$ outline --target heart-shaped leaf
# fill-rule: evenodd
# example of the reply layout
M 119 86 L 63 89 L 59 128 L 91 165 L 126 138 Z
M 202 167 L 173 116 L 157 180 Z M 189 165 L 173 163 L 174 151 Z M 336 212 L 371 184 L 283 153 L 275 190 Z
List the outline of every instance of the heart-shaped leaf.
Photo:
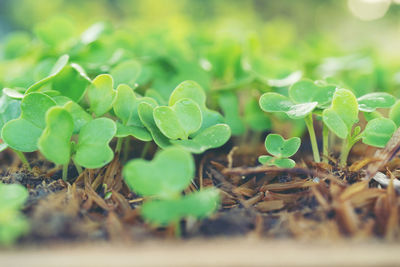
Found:
M 94 113 L 98 117 L 103 115 L 109 111 L 112 107 L 116 92 L 113 88 L 113 79 L 111 75 L 105 74 L 101 74 L 94 79 L 88 89 L 88 97 L 90 105 L 90 111 Z
M 46 117 L 46 127 L 38 141 L 38 145 L 39 149 L 44 156 L 49 160 L 57 164 L 61 164 L 63 165 L 69 163 L 71 155 L 71 139 L 74 129 L 74 122 L 72 117 L 69 112 L 65 109 L 61 107 L 53 107 L 48 110 Z
M 62 55 L 56 62 L 51 70 L 49 75 L 46 77 L 35 83 L 29 87 L 25 93 L 26 94 L 40 90 L 40 88 L 47 84 L 49 82 L 63 70 L 65 66 L 67 66 L 69 59 L 69 55 Z
M 25 96 L 21 102 L 21 114 L 19 118 L 10 121 L 5 124 L 2 130 L 2 139 L 13 149 L 24 152 L 32 152 L 37 150 L 37 142 L 42 133 L 42 132 L 46 125 L 45 116 L 48 109 L 56 105 L 55 101 L 46 95 L 41 93 L 30 93 Z
M 287 114 L 291 119 L 300 119 L 305 117 L 314 110 L 317 106 L 319 102 L 311 102 L 298 104 L 294 104 L 288 97 L 275 93 L 269 93 L 271 92 L 263 94 L 260 98 L 259 103 L 262 110 L 266 112 L 283 112 Z
M 152 161 L 148 161 L 141 159 L 136 159 L 131 161 L 124 167 L 123 172 L 124 179 L 131 190 L 143 196 L 157 196 L 163 198 L 170 198 L 179 195 L 190 183 L 194 175 L 195 170 L 195 166 L 193 158 L 190 153 L 180 148 L 174 147 L 170 147 L 157 153 Z
M 220 199 L 218 191 L 212 188 L 211 189 L 207 189 L 187 195 L 178 199 L 158 200 L 149 201 L 144 203 L 141 209 L 141 214 L 145 219 L 147 221 L 153 224 L 165 226 L 171 223 L 179 221 L 181 218 L 186 217 L 203 218 L 209 216 L 218 209 Z
M 301 142 L 300 138 L 296 137 L 292 137 L 292 138 L 286 140 L 281 136 L 277 134 L 269 134 L 266 139 L 265 142 L 265 146 L 268 152 L 272 155 L 279 158 L 285 157 L 284 158 L 293 156 L 298 150 L 300 146 Z
M 86 74 L 82 67 L 74 63 L 68 65 L 69 55 L 64 55 L 58 59 L 54 66 L 49 75 L 38 82 L 32 85 L 25 93 L 38 92 L 42 92 L 48 94 L 51 92 L 55 92 L 72 100 L 78 102 L 81 100 L 87 88 L 91 81 Z
M 318 107 L 321 107 L 331 102 L 333 95 L 336 89 L 336 85 L 322 85 L 316 84 L 310 80 L 302 80 L 295 83 L 289 88 L 289 96 L 292 101 L 299 104 L 302 103 L 317 102 Z
M 29 196 L 28 190 L 23 186 L 19 184 L 6 184 L 0 183 L 0 209 L 8 208 L 14 209 L 18 209 L 22 207 L 28 198 Z
M 129 60 L 118 64 L 118 65 L 113 68 L 112 68 L 110 73 L 111 75 L 114 79 L 116 85 L 125 84 L 132 86 L 134 86 L 136 81 L 139 76 L 141 71 L 141 67 L 139 63 L 137 61 L 133 60 Z
M 0 130 L 3 128 L 4 124 L 11 120 L 15 119 L 19 117 L 21 113 L 21 109 L 20 105 L 21 101 L 12 99 L 6 95 L 2 95 L 0 98 Z
M 217 124 L 199 132 L 193 139 L 185 140 L 175 140 L 171 141 L 172 143 L 180 146 L 193 153 L 197 154 L 202 153 L 208 149 L 217 148 L 225 144 L 229 139 L 231 135 L 230 127 L 225 124 Z
M 109 147 L 109 143 L 116 134 L 116 127 L 115 123 L 111 119 L 105 118 L 99 118 L 91 121 L 82 127 L 79 134 L 79 140 L 75 148 L 76 153 L 74 158 L 77 163 L 82 166 L 88 168 L 99 168 L 110 162 L 113 158 L 114 154 L 112 149 Z
M 287 158 L 276 158 L 269 164 L 276 166 L 280 168 L 294 168 L 296 164 L 294 160 Z
M 184 140 L 188 139 L 189 135 L 196 132 L 201 127 L 202 121 L 202 114 L 199 107 L 197 103 L 190 99 L 184 99 L 186 98 L 178 100 L 174 105 L 170 107 L 166 106 L 160 106 L 155 108 L 153 112 L 154 120 L 157 126 L 164 135 L 173 140 L 180 139 Z
M 390 139 L 397 128 L 395 124 L 392 120 L 385 118 L 377 118 L 368 122 L 364 131 L 362 134 L 362 142 L 368 145 L 382 148 L 386 146 L 387 143 Z
M 192 100 L 198 104 L 202 113 L 203 120 L 202 125 L 200 129 L 205 129 L 213 125 L 217 124 L 224 123 L 224 119 L 222 115 L 215 111 L 210 110 L 206 106 L 206 95 L 202 87 L 197 83 L 193 81 L 184 81 L 176 87 L 170 96 L 169 101 L 169 106 L 173 106 L 177 102 L 182 99 L 188 98 Z
M 394 105 L 396 100 L 395 97 L 387 93 L 383 92 L 375 92 L 377 93 L 372 93 L 362 96 L 357 99 L 360 111 L 368 112 L 372 112 L 376 110 L 376 108 L 389 108 Z
M 270 165 L 268 164 L 274 160 L 274 157 L 273 156 L 265 155 L 261 155 L 263 156 L 259 156 L 258 159 L 259 162 L 264 165 Z
M 343 139 L 347 137 L 350 133 L 353 125 L 358 121 L 358 105 L 357 100 L 353 93 L 346 89 L 337 89 L 333 97 L 332 103 L 331 107 L 323 111 L 323 120 L 330 130 L 334 133 L 339 137 Z

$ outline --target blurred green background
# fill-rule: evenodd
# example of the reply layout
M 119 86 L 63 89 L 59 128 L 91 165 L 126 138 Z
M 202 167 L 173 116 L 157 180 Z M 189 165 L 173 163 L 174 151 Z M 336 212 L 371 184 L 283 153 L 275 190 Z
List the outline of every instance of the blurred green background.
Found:
M 137 92 L 154 96 L 166 100 L 172 90 L 183 80 L 195 80 L 208 91 L 211 105 L 224 111 L 224 106 L 240 105 L 240 116 L 255 116 L 252 129 L 263 131 L 272 124 L 261 111 L 256 115 L 258 95 L 266 91 L 275 91 L 285 94 L 289 85 L 302 77 L 334 83 L 354 91 L 357 96 L 374 91 L 388 91 L 400 97 L 400 1 L 384 0 L 221 0 L 95 0 L 0 0 L 0 86 L 15 88 L 22 91 L 47 75 L 58 58 L 63 54 L 69 54 L 72 61 L 81 65 L 91 79 L 102 72 L 126 77 L 122 70 L 140 67 L 125 83 L 138 84 Z M 231 125 L 236 133 L 243 133 L 243 126 Z M 229 103 L 222 103 L 220 95 L 231 96 Z

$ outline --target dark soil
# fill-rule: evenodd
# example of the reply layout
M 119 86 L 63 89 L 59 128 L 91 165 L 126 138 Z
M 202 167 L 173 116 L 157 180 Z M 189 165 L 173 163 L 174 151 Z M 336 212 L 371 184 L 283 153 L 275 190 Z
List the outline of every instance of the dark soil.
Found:
M 181 221 L 183 238 L 187 238 L 255 235 L 259 237 L 274 238 L 326 239 L 331 240 L 353 237 L 360 239 L 383 238 L 393 240 L 399 240 L 399 207 L 400 199 L 393 185 L 383 188 L 377 183 L 362 179 L 371 164 L 376 164 L 377 160 L 372 160 L 374 151 L 365 151 L 365 146 L 354 147 L 350 168 L 343 170 L 338 168 L 333 157 L 329 163 L 314 163 L 308 159 L 297 158 L 298 168 L 287 170 L 264 166 L 257 166 L 257 156 L 266 152 L 262 146 L 243 145 L 239 147 L 233 147 L 231 143 L 218 150 L 210 151 L 196 158 L 198 170 L 194 183 L 185 192 L 213 185 L 221 190 L 222 204 L 220 210 L 210 218 L 200 221 L 189 219 Z M 121 162 L 124 156 L 117 157 L 109 165 L 97 170 L 85 170 L 79 177 L 74 167 L 70 166 L 69 181 L 65 182 L 60 179 L 61 171 L 46 161 L 38 154 L 30 154 L 29 159 L 33 167 L 33 171 L 27 171 L 10 151 L 1 156 L 1 170 L 0 181 L 4 183 L 17 183 L 26 186 L 31 194 L 23 211 L 30 221 L 31 233 L 20 240 L 20 244 L 64 242 L 117 241 L 134 241 L 158 238 L 174 238 L 174 228 L 154 228 L 142 221 L 140 214 L 142 199 L 129 191 L 121 176 Z M 399 178 L 400 159 L 393 159 L 388 163 L 383 159 L 376 168 L 382 170 L 388 177 Z M 154 146 L 145 157 L 151 158 L 154 152 Z

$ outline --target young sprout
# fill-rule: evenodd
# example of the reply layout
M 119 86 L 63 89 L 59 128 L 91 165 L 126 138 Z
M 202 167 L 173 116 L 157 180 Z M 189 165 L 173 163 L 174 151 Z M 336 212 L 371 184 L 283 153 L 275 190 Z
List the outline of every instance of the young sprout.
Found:
M 353 129 L 354 124 L 358 121 L 359 104 L 356 98 L 352 92 L 346 89 L 337 89 L 333 97 L 331 106 L 323 111 L 323 121 L 326 126 L 341 139 L 344 139 L 343 146 L 340 158 L 340 162 L 341 166 L 346 166 L 348 155 L 353 145 L 357 142 L 362 139 L 365 144 L 378 147 L 384 147 L 389 140 L 396 129 L 396 126 L 392 120 L 385 118 L 378 118 L 370 120 L 367 124 L 365 129 L 362 133 L 360 125 Z M 362 108 L 365 110 L 372 110 L 372 106 L 367 105 Z
M 25 94 L 36 92 L 41 92 L 45 93 L 49 95 L 61 95 L 67 97 L 75 102 L 79 102 L 83 97 L 86 91 L 86 89 L 91 82 L 82 67 L 74 63 L 68 64 L 69 59 L 69 55 L 62 55 L 58 60 L 53 67 L 48 76 L 44 78 L 32 85 L 28 88 Z
M 192 81 L 186 81 L 177 86 L 172 93 L 169 100 L 169 106 L 160 106 L 150 103 L 140 103 L 138 107 L 139 116 L 142 122 L 152 135 L 154 140 L 162 149 L 175 144 L 193 153 L 201 153 L 208 149 L 220 147 L 227 142 L 230 137 L 230 129 L 228 125 L 222 123 L 224 118 L 218 112 L 210 110 L 205 106 L 206 96 L 202 88 L 196 83 Z
M 1 134 L 3 141 L 11 148 L 16 151 L 22 162 L 29 167 L 29 164 L 22 152 L 32 152 L 38 150 L 37 144 L 38 140 L 44 129 L 46 124 L 45 121 L 45 115 L 48 109 L 56 105 L 56 102 L 48 96 L 42 93 L 30 93 L 25 95 L 21 102 L 21 115 L 16 119 L 10 120 L 3 126 Z
M 109 146 L 109 143 L 116 133 L 116 128 L 115 124 L 111 119 L 105 118 L 99 118 L 91 120 L 82 126 L 79 130 L 78 142 L 75 142 L 71 139 L 76 128 L 74 123 L 77 119 L 72 116 L 65 107 L 53 107 L 46 113 L 46 127 L 43 132 L 38 141 L 38 147 L 42 154 L 48 159 L 56 164 L 63 165 L 63 179 L 67 180 L 67 171 L 71 156 L 79 171 L 81 165 L 86 168 L 99 168 L 110 162 L 113 158 L 114 154 L 112 150 Z
M 259 162 L 263 164 L 269 165 L 273 165 L 282 168 L 292 168 L 297 164 L 291 159 L 289 157 L 293 156 L 298 150 L 300 146 L 301 142 L 300 138 L 296 137 L 291 138 L 286 140 L 281 136 L 277 134 L 269 134 L 266 138 L 265 142 L 265 146 L 267 150 L 272 156 L 263 155 L 258 158 Z
M 0 98 L 0 132 L 4 125 L 9 121 L 15 119 L 19 117 L 21 113 L 21 109 L 20 104 L 21 101 L 13 99 L 4 94 L 4 88 L 3 90 L 3 94 Z M 0 144 L 0 152 L 6 149 L 9 146 L 1 141 Z
M 115 98 L 116 92 L 113 88 L 114 84 L 112 76 L 107 74 L 101 74 L 96 77 L 92 82 L 88 89 L 87 94 L 90 106 L 90 110 L 97 118 L 105 114 L 112 109 L 114 100 Z
M 214 189 L 209 189 L 182 196 L 182 191 L 188 187 L 192 180 L 195 173 L 195 165 L 194 160 L 190 153 L 178 147 L 169 147 L 156 154 L 152 161 L 148 161 L 141 159 L 136 159 L 127 163 L 123 169 L 123 176 L 125 181 L 131 190 L 140 195 L 148 198 L 143 205 L 141 209 L 141 213 L 145 220 L 155 225 L 162 226 L 173 224 L 177 227 L 177 232 L 179 232 L 179 220 L 185 217 L 191 217 L 200 218 L 208 216 L 214 212 L 218 207 L 219 199 L 219 193 Z
M 331 85 L 325 85 L 317 84 L 309 80 L 302 80 L 295 83 L 289 88 L 289 97 L 276 93 L 271 92 L 263 94 L 260 98 L 259 102 L 261 109 L 267 112 L 284 112 L 292 119 L 304 119 L 309 133 L 315 162 L 320 162 L 320 158 L 318 146 L 313 123 L 313 111 L 316 109 L 324 109 L 330 102 L 337 86 Z M 327 157 L 327 151 L 324 150 L 324 156 Z M 325 143 L 328 138 L 324 138 Z
M 152 137 L 149 131 L 145 127 L 140 118 L 138 112 L 138 108 L 139 104 L 143 102 L 150 103 L 154 105 L 157 104 L 155 100 L 151 98 L 147 97 L 138 97 L 134 92 L 132 88 L 124 84 L 120 84 L 117 89 L 117 92 L 113 106 L 114 113 L 118 117 L 119 121 L 117 124 L 117 131 L 116 136 L 118 139 L 117 147 L 116 151 L 119 152 L 121 148 L 122 138 L 129 136 L 132 136 L 142 141 L 151 141 Z
M 29 226 L 28 222 L 21 212 L 21 209 L 28 198 L 29 195 L 27 190 L 24 186 L 16 184 L 4 184 L 0 183 L 0 245 L 10 245 L 14 243 L 18 238 L 28 232 Z

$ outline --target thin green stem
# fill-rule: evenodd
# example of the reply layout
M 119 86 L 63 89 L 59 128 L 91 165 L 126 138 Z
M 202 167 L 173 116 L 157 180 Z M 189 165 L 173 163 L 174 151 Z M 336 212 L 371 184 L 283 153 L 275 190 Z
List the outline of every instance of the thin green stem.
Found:
M 150 146 L 150 142 L 146 142 L 141 153 L 141 158 L 145 158 L 145 156 L 146 156 Z
M 309 133 L 310 139 L 311 144 L 313 153 L 314 161 L 316 162 L 320 162 L 320 158 L 318 146 L 314 128 L 313 123 L 312 113 L 309 114 L 309 115 L 305 117 L 305 122 Z
M 83 171 L 82 167 L 78 164 L 77 164 L 75 160 L 73 160 L 73 162 L 77 171 L 78 171 L 78 174 L 81 174 Z
M 130 137 L 128 137 L 124 139 L 123 148 L 124 146 L 123 153 L 123 157 L 122 161 L 123 163 L 127 162 L 129 155 L 130 143 L 130 139 L 131 141 Z
M 62 179 L 65 181 L 67 181 L 68 177 L 68 169 L 69 165 L 68 163 L 63 165 L 62 174 Z
M 343 140 L 342 147 L 342 151 L 340 157 L 340 165 L 341 167 L 345 167 L 347 165 L 347 161 L 349 153 L 352 147 L 352 143 L 350 142 L 349 138 L 345 138 L 347 139 Z
M 32 169 L 28 161 L 23 152 L 15 150 L 14 151 L 25 167 L 29 168 L 27 169 L 31 171 Z
M 329 130 L 327 126 L 323 123 L 323 127 L 322 131 L 323 137 L 323 162 L 326 162 L 327 164 L 329 157 Z
M 116 149 L 116 153 L 119 154 L 121 150 L 122 146 L 122 145 L 124 138 L 118 138 L 117 141 Z

